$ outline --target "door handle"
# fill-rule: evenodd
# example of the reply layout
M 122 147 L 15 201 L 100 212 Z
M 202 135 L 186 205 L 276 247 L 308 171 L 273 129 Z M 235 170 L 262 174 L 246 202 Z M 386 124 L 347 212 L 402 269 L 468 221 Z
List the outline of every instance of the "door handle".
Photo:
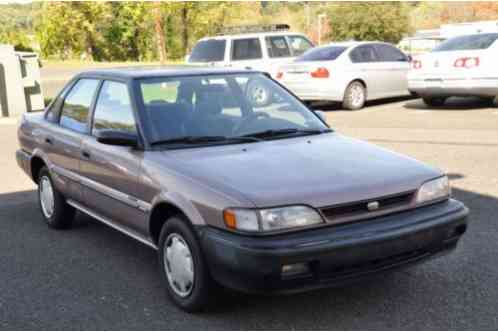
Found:
M 46 143 L 52 145 L 53 145 L 53 142 L 51 138 L 47 137 L 46 136 L 45 141 Z
M 82 151 L 82 156 L 87 159 L 90 159 L 91 156 L 89 152 L 85 151 Z

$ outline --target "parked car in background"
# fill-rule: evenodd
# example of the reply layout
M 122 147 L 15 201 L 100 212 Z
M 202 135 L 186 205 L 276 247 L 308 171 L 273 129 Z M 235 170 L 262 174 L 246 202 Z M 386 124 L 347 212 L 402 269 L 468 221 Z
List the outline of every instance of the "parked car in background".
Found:
M 334 133 L 323 119 L 268 76 L 260 72 L 209 68 L 119 68 L 81 73 L 70 82 L 44 113 L 24 115 L 18 132 L 20 148 L 17 153 L 18 164 L 38 186 L 40 209 L 45 222 L 52 228 L 70 227 L 76 209 L 157 250 L 161 274 L 166 290 L 175 304 L 188 311 L 200 310 L 215 298 L 216 283 L 245 292 L 290 292 L 329 286 L 420 261 L 453 250 L 466 228 L 467 207 L 451 198 L 449 180 L 441 171 L 399 154 Z M 268 89 L 272 98 L 264 108 L 252 103 L 246 91 L 252 80 Z
M 412 68 L 409 73 L 408 78 L 409 90 L 421 96 L 426 104 L 430 106 L 442 106 L 448 97 L 455 96 L 472 96 L 493 99 L 498 95 L 498 67 L 497 63 L 498 55 L 498 33 L 481 33 L 469 35 L 460 36 L 449 39 L 438 46 L 429 53 L 418 56 L 412 61 Z
M 379 42 L 339 42 L 312 49 L 300 56 L 291 64 L 280 66 L 276 78 L 301 99 L 307 101 L 327 101 L 342 102 L 344 108 L 350 110 L 361 109 L 366 101 L 369 100 L 408 95 L 407 74 L 410 68 L 408 56 L 391 44 Z
M 187 58 L 187 62 L 191 64 L 210 65 L 214 66 L 231 67 L 242 69 L 251 69 L 266 72 L 273 76 L 276 74 L 276 69 L 279 65 L 293 60 L 309 49 L 313 47 L 313 44 L 305 35 L 288 31 L 290 26 L 283 24 L 270 25 L 242 26 L 225 28 L 224 33 L 217 36 L 201 38 L 193 48 L 191 53 Z

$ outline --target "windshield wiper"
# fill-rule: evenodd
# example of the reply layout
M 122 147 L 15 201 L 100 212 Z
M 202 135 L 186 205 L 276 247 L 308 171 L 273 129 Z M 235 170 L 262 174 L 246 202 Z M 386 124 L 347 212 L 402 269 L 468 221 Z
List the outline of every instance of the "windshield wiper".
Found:
M 262 140 L 254 137 L 237 137 L 215 136 L 184 136 L 168 139 L 155 141 L 150 144 L 152 145 L 175 144 L 200 144 L 207 143 L 226 142 L 230 141 L 231 142 L 235 141 L 240 142 L 257 142 Z
M 270 137 L 275 137 L 288 135 L 297 134 L 311 135 L 332 132 L 332 129 L 308 129 L 288 128 L 282 129 L 272 129 L 253 133 L 244 135 L 239 137 L 263 138 Z

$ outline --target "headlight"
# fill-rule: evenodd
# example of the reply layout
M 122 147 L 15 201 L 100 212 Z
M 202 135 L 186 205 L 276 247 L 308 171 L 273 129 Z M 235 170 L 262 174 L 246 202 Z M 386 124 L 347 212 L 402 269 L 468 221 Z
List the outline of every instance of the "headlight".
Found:
M 437 179 L 424 183 L 419 189 L 417 193 L 417 197 L 416 199 L 417 203 L 425 203 L 449 197 L 451 192 L 449 181 L 447 176 L 444 176 Z
M 256 210 L 248 209 L 228 209 L 224 211 L 223 215 L 225 223 L 227 227 L 235 230 L 248 231 L 272 231 L 291 228 L 302 227 L 317 224 L 324 222 L 321 216 L 312 208 L 304 206 L 292 206 L 288 207 Z

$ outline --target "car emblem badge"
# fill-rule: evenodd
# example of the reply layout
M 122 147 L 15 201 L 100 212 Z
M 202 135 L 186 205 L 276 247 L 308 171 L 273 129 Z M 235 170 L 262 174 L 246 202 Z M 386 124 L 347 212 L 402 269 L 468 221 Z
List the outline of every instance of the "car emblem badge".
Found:
M 378 210 L 380 206 L 379 202 L 375 201 L 371 202 L 367 204 L 367 208 L 369 211 L 373 211 Z

